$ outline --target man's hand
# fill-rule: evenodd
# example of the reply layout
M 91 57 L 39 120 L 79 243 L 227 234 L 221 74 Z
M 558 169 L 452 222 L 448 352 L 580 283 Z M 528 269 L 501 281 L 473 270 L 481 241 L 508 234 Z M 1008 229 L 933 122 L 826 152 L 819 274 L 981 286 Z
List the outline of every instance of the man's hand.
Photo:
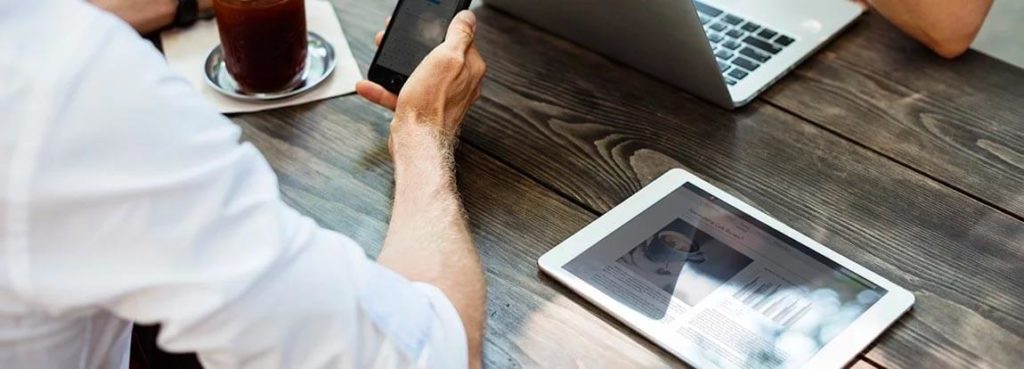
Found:
M 451 22 L 444 42 L 433 50 L 412 73 L 398 97 L 377 84 L 369 81 L 360 81 L 356 87 L 358 93 L 369 101 L 395 111 L 395 116 L 392 125 L 392 151 L 396 149 L 406 131 L 418 131 L 425 126 L 436 129 L 444 141 L 452 142 L 457 135 L 459 127 L 468 110 L 480 95 L 481 83 L 486 71 L 486 66 L 474 43 L 476 19 L 471 11 L 462 11 Z M 376 36 L 378 47 L 383 36 L 383 31 Z
M 470 11 L 462 11 L 451 23 L 444 42 L 432 51 L 410 76 L 398 97 L 373 82 L 363 81 L 356 85 L 358 93 L 370 101 L 396 111 L 391 126 L 390 146 L 395 165 L 395 198 L 388 232 L 377 261 L 411 280 L 432 284 L 444 292 L 459 314 L 466 332 L 470 368 L 479 368 L 481 364 L 486 286 L 481 265 L 467 225 L 453 175 L 453 145 L 463 118 L 480 94 L 480 84 L 485 72 L 485 65 L 474 44 L 476 18 Z M 378 46 L 383 37 L 382 33 L 377 36 Z

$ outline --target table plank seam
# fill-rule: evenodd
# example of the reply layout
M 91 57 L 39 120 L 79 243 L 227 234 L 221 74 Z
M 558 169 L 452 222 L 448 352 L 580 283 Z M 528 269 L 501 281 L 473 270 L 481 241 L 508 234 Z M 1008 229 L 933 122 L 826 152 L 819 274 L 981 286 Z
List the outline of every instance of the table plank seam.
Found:
M 504 165 L 530 181 L 555 194 L 574 205 L 596 216 L 601 216 L 603 213 L 590 206 L 563 192 L 515 166 L 510 162 L 500 157 L 496 154 L 486 150 L 482 147 L 464 139 L 460 139 L 460 145 L 467 145 L 485 154 L 495 161 Z
M 853 138 L 827 126 L 818 123 L 797 112 L 794 111 L 763 97 L 757 98 L 764 103 L 780 110 L 812 125 L 834 135 L 843 140 L 851 143 L 856 146 L 889 160 L 922 176 L 953 190 L 958 193 L 1019 221 L 1024 222 L 1024 217 L 994 203 L 971 193 L 966 190 L 947 181 L 930 174 L 879 150 L 871 147 Z

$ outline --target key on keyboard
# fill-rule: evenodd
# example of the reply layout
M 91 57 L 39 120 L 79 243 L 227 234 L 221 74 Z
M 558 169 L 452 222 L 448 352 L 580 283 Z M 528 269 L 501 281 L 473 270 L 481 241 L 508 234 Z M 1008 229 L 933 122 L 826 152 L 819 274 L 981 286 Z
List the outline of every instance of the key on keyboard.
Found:
M 732 29 L 725 33 L 731 38 L 738 39 L 744 36 L 745 34 L 744 32 L 739 30 L 740 29 Z
M 728 76 L 729 76 L 736 79 L 737 80 L 741 80 L 746 77 L 749 74 L 740 69 L 733 69 L 732 71 L 728 72 Z
M 705 14 L 711 17 L 716 17 L 722 13 L 722 11 L 709 5 L 696 1 L 693 2 L 693 3 L 697 11 L 701 13 Z
M 757 31 L 760 27 L 761 26 L 757 24 L 752 22 L 748 22 L 744 24 L 741 28 L 743 30 L 748 32 L 752 32 Z
M 772 54 L 776 54 L 781 51 L 781 47 L 772 44 L 766 41 L 756 38 L 752 36 L 749 36 L 742 40 L 743 42 L 756 48 L 770 53 Z
M 736 65 L 746 70 L 751 71 L 756 70 L 760 65 L 743 57 L 737 57 L 732 60 L 732 64 Z
M 743 19 L 738 17 L 731 14 L 728 14 L 723 17 L 723 21 L 732 25 L 737 25 L 743 22 Z
M 758 37 L 759 36 L 767 40 L 769 40 L 775 36 L 778 33 L 774 31 L 766 28 L 764 29 L 758 33 Z
M 761 63 L 767 62 L 771 57 L 769 54 L 762 52 L 756 50 L 750 47 L 744 47 L 739 53 L 743 55 L 757 61 Z
M 727 63 L 720 60 L 717 61 L 719 67 L 722 72 L 724 72 L 730 68 L 731 66 Z

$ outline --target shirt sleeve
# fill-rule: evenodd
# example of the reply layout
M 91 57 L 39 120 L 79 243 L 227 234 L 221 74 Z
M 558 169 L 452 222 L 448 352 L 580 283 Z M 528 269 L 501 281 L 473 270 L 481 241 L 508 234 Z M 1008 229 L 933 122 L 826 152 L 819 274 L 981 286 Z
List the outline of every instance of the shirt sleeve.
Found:
M 70 47 L 78 57 L 77 71 L 58 78 L 54 89 L 43 89 L 55 109 L 40 109 L 23 138 L 12 188 L 13 214 L 24 216 L 21 252 L 26 256 L 16 261 L 20 292 L 33 304 L 59 316 L 101 308 L 131 321 L 163 324 L 158 343 L 171 352 L 195 351 L 207 368 L 458 368 L 467 366 L 466 338 L 460 318 L 447 298 L 435 287 L 410 281 L 368 259 L 352 239 L 322 228 L 281 201 L 276 176 L 259 152 L 250 144 L 238 142 L 241 130 L 200 99 L 184 79 L 170 72 L 160 54 L 125 25 L 81 3 L 83 15 L 97 18 L 78 32 L 91 34 Z

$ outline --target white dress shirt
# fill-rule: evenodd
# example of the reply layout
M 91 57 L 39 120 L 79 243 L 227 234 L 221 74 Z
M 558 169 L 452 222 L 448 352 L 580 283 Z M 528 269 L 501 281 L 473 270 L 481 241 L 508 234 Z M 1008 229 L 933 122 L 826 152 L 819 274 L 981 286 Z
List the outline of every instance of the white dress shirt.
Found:
M 282 202 L 274 172 L 253 145 L 239 143 L 240 130 L 199 97 L 185 80 L 168 69 L 161 55 L 123 22 L 79 0 L 0 0 L 0 368 L 127 368 L 131 321 L 162 324 L 158 345 L 171 352 L 196 352 L 206 368 L 458 368 L 467 366 L 466 338 L 460 318 L 447 298 L 435 287 L 410 281 L 368 259 L 357 244 L 343 235 L 323 229 Z

